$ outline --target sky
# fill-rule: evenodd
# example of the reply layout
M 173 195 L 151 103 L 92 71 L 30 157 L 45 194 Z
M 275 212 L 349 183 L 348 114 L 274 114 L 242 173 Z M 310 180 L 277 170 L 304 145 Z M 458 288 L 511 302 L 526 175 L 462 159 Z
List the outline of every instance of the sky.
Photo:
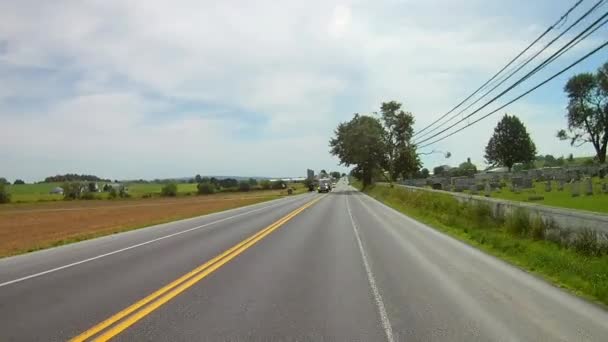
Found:
M 381 102 L 395 100 L 416 117 L 415 129 L 423 128 L 462 100 L 561 16 L 575 1 L 571 0 L 507 1 L 395 0 L 361 1 L 207 1 L 191 0 L 69 1 L 65 0 L 45 1 L 0 1 L 0 176 L 35 181 L 61 173 L 86 173 L 114 179 L 164 178 L 200 175 L 266 176 L 273 177 L 304 176 L 307 168 L 348 171 L 329 151 L 328 143 L 336 126 L 356 114 L 378 112 Z M 608 59 L 607 48 L 524 99 L 464 131 L 423 150 L 422 162 L 429 168 L 442 164 L 456 165 L 469 158 L 480 167 L 484 167 L 483 150 L 498 120 L 505 113 L 515 114 L 525 123 L 540 153 L 559 155 L 593 155 L 591 146 L 575 148 L 555 138 L 556 131 L 566 125 L 564 83 L 575 73 L 594 71 Z M 605 27 L 508 95 L 488 107 L 484 113 L 554 73 L 601 43 L 608 34 Z M 563 29 L 595 2 L 587 0 L 568 17 Z M 452 157 L 446 160 L 441 152 L 450 152 Z M 606 11 L 606 4 L 593 18 Z M 540 43 L 546 44 L 556 33 Z

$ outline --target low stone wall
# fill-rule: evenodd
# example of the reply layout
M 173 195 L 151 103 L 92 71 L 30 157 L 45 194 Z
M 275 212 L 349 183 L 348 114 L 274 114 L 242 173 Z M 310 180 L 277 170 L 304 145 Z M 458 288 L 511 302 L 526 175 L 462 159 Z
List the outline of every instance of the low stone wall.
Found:
M 489 205 L 493 211 L 495 215 L 501 215 L 513 213 L 517 208 L 524 208 L 531 214 L 538 215 L 545 220 L 551 220 L 561 228 L 565 229 L 578 230 L 584 228 L 589 228 L 601 232 L 608 233 L 608 214 L 595 213 L 571 209 L 553 207 L 531 203 L 513 201 L 459 193 L 396 184 L 411 191 L 422 191 L 439 193 L 452 196 L 461 202 L 478 203 Z

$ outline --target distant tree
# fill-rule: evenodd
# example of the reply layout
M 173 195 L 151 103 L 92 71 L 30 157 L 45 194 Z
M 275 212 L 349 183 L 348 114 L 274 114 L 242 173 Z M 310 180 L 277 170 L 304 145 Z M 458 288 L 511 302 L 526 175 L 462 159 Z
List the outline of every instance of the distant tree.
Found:
M 118 195 L 118 194 L 117 190 L 113 187 L 110 186 L 108 190 L 105 190 L 103 191 L 108 191 L 108 198 L 111 199 L 115 199 Z M 103 188 L 105 189 L 105 187 Z M 106 185 L 107 187 L 107 184 Z
M 171 183 L 168 183 L 161 188 L 161 196 L 166 197 L 173 197 L 177 196 L 177 190 L 178 192 L 177 185 L 177 184 L 173 182 L 169 182 Z
M 266 190 L 271 189 L 271 183 L 270 181 L 265 179 L 260 182 L 260 185 L 263 190 Z
M 523 163 L 535 160 L 536 148 L 524 125 L 516 116 L 511 116 L 506 114 L 494 129 L 494 133 L 485 149 L 485 158 L 488 164 L 495 166 L 498 165 L 506 166 L 511 171 L 514 164 L 519 162 Z
M 0 177 L 0 184 L 7 185 L 11 184 L 10 183 L 6 178 L 2 177 Z
M 69 200 L 73 200 L 78 199 L 80 198 L 83 191 L 83 185 L 79 182 L 67 182 L 62 184 L 64 199 Z
M 400 177 L 406 179 L 418 171 L 421 165 L 415 146 L 411 141 L 413 130 L 414 118 L 412 114 L 401 109 L 402 104 L 395 101 L 381 103 L 381 118 L 383 125 L 383 134 L 386 150 L 386 162 L 385 169 L 388 173 L 391 181 L 395 180 Z
M 340 173 L 336 171 L 334 171 L 330 173 L 331 177 L 334 178 L 340 178 Z
M 568 157 L 567 161 L 570 163 L 574 162 L 574 157 L 572 153 L 570 153 Z
M 346 173 L 342 173 L 341 176 L 342 177 L 346 177 Z
M 303 183 L 306 188 L 310 191 L 313 191 L 314 189 L 314 181 L 311 179 L 305 179 Z
M 547 167 L 552 167 L 556 165 L 557 161 L 555 157 L 553 155 L 547 154 L 544 158 L 544 166 Z
M 427 168 L 423 168 L 417 173 L 416 178 L 428 178 L 430 176 L 430 172 Z
M 560 156 L 560 157 L 556 159 L 556 161 L 555 165 L 558 166 L 564 166 L 566 162 L 563 156 Z
M 230 178 L 226 178 L 219 181 L 219 185 L 223 188 L 235 188 L 237 187 L 239 183 L 236 179 Z
M 194 180 L 197 184 L 202 182 L 202 176 L 201 178 L 200 174 L 197 174 L 194 178 Z
M 276 181 L 271 183 L 271 188 L 276 190 L 277 189 L 284 189 L 286 187 L 286 183 L 284 181 L 280 180 Z
M 219 184 L 219 182 L 217 178 L 213 177 L 212 176 L 209 180 L 209 184 L 210 183 L 216 186 L 216 188 Z M 203 183 L 204 181 L 204 179 L 207 177 L 203 178 Z
M 16 179 L 13 184 L 16 185 L 22 185 L 26 183 L 24 181 L 20 179 Z
M 11 195 L 8 191 L 5 183 L 1 181 L 0 186 L 0 204 L 5 203 L 9 203 L 11 200 Z
M 328 176 L 328 174 L 325 169 L 322 169 L 319 174 L 319 177 L 322 178 L 327 178 Z
M 447 173 L 447 171 L 444 166 L 438 166 L 433 168 L 433 172 L 434 176 L 442 176 Z
M 453 168 L 448 171 L 449 175 L 456 177 L 463 176 L 473 176 L 476 172 L 477 174 L 477 169 L 476 165 L 471 162 L 470 158 L 466 158 L 468 160 L 460 164 L 457 168 Z
M 104 192 L 108 192 L 112 190 L 110 189 L 115 189 L 112 186 L 106 183 L 102 188 L 103 193 Z
M 238 187 L 240 192 L 241 191 L 246 192 L 250 191 L 251 187 L 250 183 L 247 181 L 240 181 Z
M 118 193 L 119 197 L 123 198 L 127 198 L 131 196 L 130 195 L 126 186 L 124 185 L 120 185 L 118 189 Z
M 256 186 L 258 185 L 258 181 L 254 178 L 249 178 L 249 182 L 248 180 L 250 186 Z
M 201 194 L 212 194 L 216 192 L 216 188 L 215 185 L 214 185 L 209 182 L 205 183 L 199 183 L 197 187 L 198 193 Z
M 98 188 L 97 189 L 97 184 L 94 182 L 90 182 L 87 184 L 87 188 L 88 192 L 97 192 Z
M 44 183 L 55 182 L 87 182 L 91 181 L 92 182 L 105 181 L 109 182 L 111 180 L 100 178 L 94 175 L 90 175 L 82 174 L 83 175 L 75 174 L 68 174 L 62 175 L 58 175 L 45 178 Z
M 596 74 L 588 73 L 581 73 L 570 78 L 564 89 L 567 94 L 569 101 L 567 109 L 567 131 L 563 129 L 557 132 L 557 137 L 562 140 L 570 140 L 571 145 L 575 145 L 579 146 L 588 143 L 592 144 L 596 152 L 596 157 L 600 163 L 605 163 L 608 143 L 608 62 L 599 68 Z

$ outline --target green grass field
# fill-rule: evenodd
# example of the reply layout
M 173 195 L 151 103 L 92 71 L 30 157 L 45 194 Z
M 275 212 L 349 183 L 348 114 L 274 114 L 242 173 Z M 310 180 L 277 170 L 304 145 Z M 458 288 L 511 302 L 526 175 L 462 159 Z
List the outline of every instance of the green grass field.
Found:
M 16 203 L 24 203 L 39 202 L 63 200 L 63 196 L 49 193 L 54 187 L 62 186 L 62 183 L 39 183 L 37 184 L 9 185 L 8 190 L 11 195 L 11 202 Z M 140 198 L 147 196 L 158 197 L 164 184 L 144 183 L 133 183 L 131 184 L 126 184 L 128 191 L 132 198 Z M 197 194 L 197 184 L 191 183 L 178 183 L 178 195 L 181 196 Z M 303 184 L 299 183 L 292 183 L 288 186 L 295 189 L 294 194 L 302 193 L 306 191 Z M 101 192 L 94 195 L 99 199 L 107 199 L 108 193 Z M 260 191 L 261 193 L 271 191 L 253 190 L 251 191 Z M 98 184 L 102 187 L 102 182 Z
M 593 183 L 594 196 L 587 196 L 582 193 L 577 197 L 572 197 L 571 185 L 566 184 L 563 191 L 557 191 L 557 182 L 552 181 L 552 192 L 545 192 L 545 182 L 534 182 L 534 189 L 523 190 L 519 193 L 512 192 L 507 187 L 498 192 L 493 192 L 491 197 L 509 200 L 536 203 L 551 206 L 598 212 L 608 213 L 608 194 L 601 193 L 601 186 L 602 182 L 598 177 L 592 179 Z M 530 201 L 529 196 L 544 196 L 543 200 Z M 608 180 L 603 181 L 608 182 Z
M 391 188 L 387 186 L 377 185 L 368 187 L 364 192 L 382 202 L 436 229 L 542 277 L 560 287 L 566 288 L 577 294 L 608 306 L 608 254 L 605 250 L 599 255 L 590 256 L 576 250 L 576 246 L 566 247 L 546 239 L 535 237 L 532 230 L 528 233 L 513 233 L 508 223 L 513 221 L 508 218 L 504 221 L 489 216 L 490 210 L 481 210 L 484 208 L 459 203 L 452 197 L 446 194 L 422 192 L 411 192 L 399 187 Z M 354 181 L 353 186 L 361 188 L 360 183 Z

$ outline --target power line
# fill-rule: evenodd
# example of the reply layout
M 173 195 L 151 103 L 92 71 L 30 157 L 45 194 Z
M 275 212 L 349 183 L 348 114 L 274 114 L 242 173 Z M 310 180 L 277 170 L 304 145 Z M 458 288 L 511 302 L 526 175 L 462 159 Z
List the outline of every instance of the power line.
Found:
M 546 59 L 539 65 L 531 71 L 529 72 L 517 81 L 480 107 L 460 120 L 439 132 L 429 137 L 415 143 L 418 145 L 435 138 L 450 129 L 472 116 L 520 84 L 560 56 L 564 53 L 569 50 L 598 29 L 604 25 L 606 21 L 602 22 L 600 25 L 596 25 L 601 21 L 608 16 L 608 11 L 599 18 L 558 50 Z
M 600 0 L 568 27 L 548 43 L 540 50 L 533 55 L 529 57 L 517 66 L 515 70 L 511 71 L 495 85 L 481 96 L 454 115 L 447 120 L 418 137 L 418 139 L 422 138 L 443 127 L 461 114 L 469 109 L 495 90 L 518 72 L 564 35 L 604 3 L 605 0 Z M 568 12 L 559 20 L 561 21 L 570 12 Z M 443 115 L 440 119 L 442 119 L 448 115 Z M 432 125 L 440 120 L 436 120 Z M 574 5 L 577 6 L 580 2 Z M 547 64 L 552 62 L 552 60 L 547 63 Z M 430 125 L 426 127 L 427 129 Z
M 447 135 L 440 138 L 429 143 L 419 147 L 420 148 L 424 148 L 443 140 L 471 126 L 510 105 L 554 79 L 570 69 L 599 51 L 607 46 L 608 46 L 608 40 L 596 48 L 568 66 L 552 76 L 523 93 L 508 102 L 485 115 L 466 125 L 452 132 Z M 605 23 L 608 22 L 608 20 L 603 22 Z

